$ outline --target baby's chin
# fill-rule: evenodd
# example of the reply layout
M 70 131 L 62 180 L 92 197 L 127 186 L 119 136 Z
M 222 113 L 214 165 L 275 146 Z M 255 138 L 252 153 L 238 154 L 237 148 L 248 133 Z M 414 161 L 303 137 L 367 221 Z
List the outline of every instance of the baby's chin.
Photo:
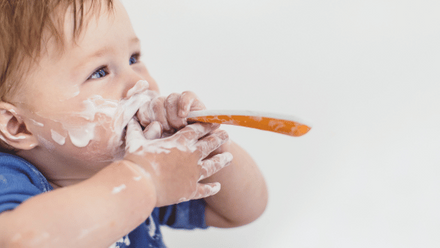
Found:
M 95 137 L 84 147 L 77 147 L 83 160 L 87 160 L 93 163 L 110 163 L 119 160 L 123 159 L 125 152 L 125 135 L 126 131 L 124 130 L 117 132 L 109 132 L 109 129 L 102 128 L 96 131 Z

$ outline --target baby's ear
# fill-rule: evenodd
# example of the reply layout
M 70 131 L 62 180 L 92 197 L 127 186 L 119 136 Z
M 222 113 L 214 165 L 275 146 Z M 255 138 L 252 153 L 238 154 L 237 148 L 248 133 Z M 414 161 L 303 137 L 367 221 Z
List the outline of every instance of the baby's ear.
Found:
M 39 143 L 35 136 L 31 133 L 23 119 L 17 112 L 15 106 L 11 104 L 3 102 L 0 102 L 0 137 L 5 143 L 14 148 L 20 150 L 29 150 L 35 147 Z

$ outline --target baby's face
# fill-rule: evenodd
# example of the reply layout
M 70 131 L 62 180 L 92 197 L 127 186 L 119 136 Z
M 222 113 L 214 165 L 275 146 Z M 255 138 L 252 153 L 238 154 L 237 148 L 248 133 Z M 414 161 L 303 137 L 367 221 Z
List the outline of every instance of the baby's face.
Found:
M 140 43 L 134 32 L 127 13 L 119 1 L 115 1 L 113 12 L 103 8 L 98 18 L 92 17 L 87 20 L 87 25 L 76 42 L 72 40 L 71 34 L 73 19 L 66 14 L 65 34 L 68 40 L 63 54 L 58 57 L 56 48 L 50 41 L 37 68 L 25 80 L 23 90 L 15 99 L 29 129 L 37 138 L 37 143 L 33 150 L 36 155 L 29 158 L 46 176 L 55 178 L 65 174 L 73 178 L 87 177 L 111 162 L 122 157 L 124 153 L 124 128 L 142 104 L 158 93 L 158 87 L 139 58 L 140 52 Z M 63 172 L 52 172 L 59 170 L 60 166 L 64 168 Z

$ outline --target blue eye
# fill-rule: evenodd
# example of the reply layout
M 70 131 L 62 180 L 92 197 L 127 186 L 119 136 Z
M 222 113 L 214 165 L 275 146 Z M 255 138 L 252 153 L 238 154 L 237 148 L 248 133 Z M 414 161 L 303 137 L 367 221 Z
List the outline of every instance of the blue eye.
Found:
M 91 79 L 98 79 L 104 77 L 108 75 L 108 73 L 105 68 L 102 68 L 97 70 L 88 78 Z
M 140 55 L 139 54 L 135 54 L 131 56 L 129 60 L 129 64 L 131 65 L 137 63 Z

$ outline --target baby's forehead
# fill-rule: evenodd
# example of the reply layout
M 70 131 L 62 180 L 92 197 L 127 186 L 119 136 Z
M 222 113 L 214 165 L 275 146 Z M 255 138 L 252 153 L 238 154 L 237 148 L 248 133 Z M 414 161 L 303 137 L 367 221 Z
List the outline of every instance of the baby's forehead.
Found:
M 112 17 L 113 9 L 114 8 L 112 0 L 105 0 L 105 2 L 112 3 L 105 6 L 103 6 L 100 4 L 92 4 L 102 2 L 100 1 L 90 1 L 89 6 L 84 6 L 80 8 L 87 8 L 87 11 L 78 11 L 73 4 L 63 12 L 57 13 L 59 26 L 57 28 L 56 32 L 51 32 L 51 36 L 56 40 L 59 46 L 63 47 L 66 43 L 70 45 L 70 48 L 74 48 L 84 36 L 88 29 L 98 28 L 99 24 L 99 20 L 101 17 L 110 18 Z M 58 39 L 59 36 L 62 39 Z
M 64 8 L 60 8 L 52 14 L 55 25 L 48 24 L 43 30 L 43 36 L 41 41 L 41 45 L 43 48 L 37 56 L 48 56 L 50 59 L 55 60 L 60 59 L 67 52 L 78 48 L 88 29 L 98 28 L 99 23 L 98 19 L 104 15 L 107 17 L 111 17 L 113 10 L 113 0 L 104 0 L 96 1 L 91 0 L 87 1 L 84 1 L 81 6 L 73 4 Z M 86 11 L 80 11 L 80 9 L 86 9 Z

